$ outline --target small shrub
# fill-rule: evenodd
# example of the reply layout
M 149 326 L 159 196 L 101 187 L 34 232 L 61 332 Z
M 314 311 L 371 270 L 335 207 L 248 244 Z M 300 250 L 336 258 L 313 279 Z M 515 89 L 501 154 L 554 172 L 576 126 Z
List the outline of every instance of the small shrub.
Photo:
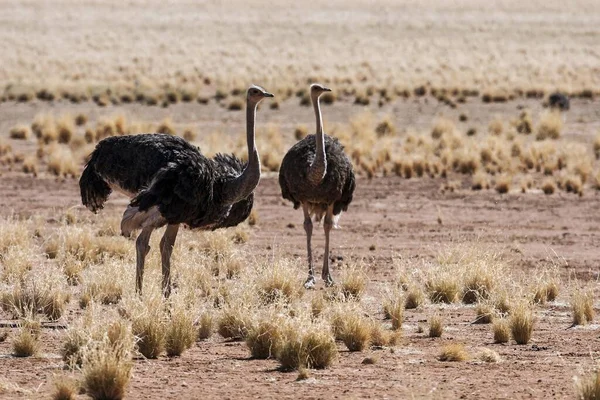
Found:
M 294 136 L 296 139 L 297 140 L 301 140 L 308 135 L 308 128 L 304 125 L 299 125 L 295 128 L 294 132 Z
M 509 192 L 511 186 L 512 180 L 509 176 L 505 175 L 499 178 L 496 183 L 495 188 L 496 191 L 501 194 L 504 194 Z
M 343 296 L 347 299 L 359 299 L 364 292 L 366 288 L 367 281 L 367 277 L 362 268 L 354 266 L 355 267 L 350 267 L 342 271 L 341 276 L 341 282 L 340 286 Z
M 432 277 L 426 284 L 426 288 L 429 293 L 430 300 L 435 303 L 445 303 L 449 304 L 455 302 L 458 298 L 460 291 L 460 286 L 456 274 L 448 273 L 440 273 Z
M 495 118 L 489 123 L 488 128 L 489 133 L 495 136 L 499 136 L 503 133 L 504 129 L 504 126 L 502 122 L 499 118 Z
M 457 343 L 449 344 L 443 347 L 441 352 L 438 358 L 441 361 L 459 362 L 469 359 L 469 355 L 466 350 L 463 344 Z
M 75 132 L 75 128 L 73 118 L 69 115 L 64 115 L 56 122 L 56 127 L 58 136 L 57 138 L 59 143 L 63 143 L 66 144 L 70 142 Z
M 233 98 L 228 105 L 227 109 L 231 111 L 238 111 L 243 109 L 244 104 L 243 100 L 238 98 Z
M 175 135 L 176 133 L 172 119 L 167 117 L 159 124 L 157 128 L 157 132 L 160 133 L 172 135 Z

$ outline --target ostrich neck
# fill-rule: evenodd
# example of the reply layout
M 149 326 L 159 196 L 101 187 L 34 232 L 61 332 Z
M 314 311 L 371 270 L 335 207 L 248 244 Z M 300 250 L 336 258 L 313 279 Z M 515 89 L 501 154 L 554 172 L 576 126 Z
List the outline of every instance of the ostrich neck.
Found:
M 247 103 L 247 117 L 246 115 L 247 129 L 248 163 L 243 172 L 238 176 L 228 181 L 224 184 L 222 199 L 224 204 L 232 204 L 248 197 L 254 190 L 258 184 L 260 179 L 260 172 L 261 168 L 258 151 L 255 145 L 255 119 L 257 104 L 252 104 L 249 100 Z
M 318 96 L 313 96 L 312 100 L 316 119 L 316 133 L 315 137 L 316 143 L 316 150 L 315 157 L 309 169 L 308 176 L 309 181 L 313 184 L 318 184 L 322 181 L 326 174 L 327 167 L 327 163 L 325 149 L 325 144 L 322 124 L 322 117 L 320 105 L 320 101 Z

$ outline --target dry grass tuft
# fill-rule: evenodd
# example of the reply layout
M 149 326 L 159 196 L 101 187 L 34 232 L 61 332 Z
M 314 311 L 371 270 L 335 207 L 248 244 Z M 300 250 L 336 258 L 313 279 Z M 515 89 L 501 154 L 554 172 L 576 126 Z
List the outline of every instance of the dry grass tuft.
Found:
M 345 299 L 353 299 L 358 300 L 365 291 L 367 283 L 367 276 L 362 265 L 353 265 L 343 269 L 340 274 L 341 278 L 340 289 Z
M 28 140 L 31 135 L 31 131 L 29 127 L 30 126 L 22 125 L 18 125 L 10 129 L 9 134 L 10 138 L 12 139 L 23 140 Z
M 328 327 L 316 324 L 302 325 L 298 322 L 299 326 L 288 327 L 286 334 L 281 350 L 275 355 L 280 364 L 282 370 L 296 370 L 302 368 L 314 368 L 319 369 L 328 368 L 337 357 L 338 353 L 334 338 L 332 336 Z
M 479 302 L 475 308 L 476 316 L 474 323 L 479 324 L 489 324 L 494 320 L 495 312 L 494 308 L 487 302 Z
M 596 400 L 600 399 L 600 371 L 596 371 L 583 378 L 578 380 L 576 384 L 577 398 L 581 400 Z
M 64 377 L 55 378 L 54 383 L 55 392 L 51 395 L 53 400 L 74 400 L 79 389 L 77 384 L 75 380 L 62 376 Z
M 492 323 L 492 327 L 494 338 L 494 343 L 507 343 L 510 339 L 510 325 L 509 321 L 505 318 L 495 319 Z
M 438 358 L 441 361 L 459 362 L 468 360 L 470 357 L 463 344 L 459 343 L 455 343 L 446 345 L 442 348 L 441 352 Z
M 510 318 L 510 326 L 511 334 L 516 343 L 522 345 L 528 343 L 531 337 L 533 331 L 534 319 L 533 311 L 530 305 L 524 302 L 519 304 L 512 310 Z
M 213 317 L 211 313 L 206 310 L 200 317 L 199 323 L 198 334 L 198 339 L 203 340 L 208 339 L 212 335 L 214 324 Z
M 251 321 L 247 311 L 242 307 L 228 306 L 222 310 L 220 317 L 217 324 L 218 325 L 217 330 L 222 337 L 226 339 L 241 340 L 245 338 L 251 325 Z
M 170 321 L 167 322 L 165 337 L 165 347 L 168 357 L 179 356 L 193 345 L 198 335 L 198 334 L 194 326 L 194 322 L 191 311 L 181 307 L 172 311 Z
M 573 315 L 573 325 L 584 325 L 589 322 L 593 321 L 594 316 L 593 299 L 593 292 L 590 290 L 576 289 L 572 295 L 570 304 L 572 309 Z
M 57 139 L 59 143 L 66 144 L 70 142 L 73 137 L 75 133 L 75 124 L 71 115 L 65 114 L 58 119 L 56 123 Z
M 504 129 L 504 126 L 502 121 L 500 118 L 496 117 L 489 123 L 488 128 L 489 133 L 495 136 L 499 136 L 503 133 Z
M 451 271 L 439 271 L 439 273 L 433 274 L 426 283 L 426 290 L 428 291 L 430 300 L 434 303 L 446 303 L 448 304 L 456 302 L 461 291 L 459 277 Z
M 115 343 L 111 342 L 107 336 L 102 341 L 95 343 L 85 350 L 82 372 L 83 378 L 82 385 L 87 395 L 97 400 L 104 399 L 122 399 L 125 394 L 125 390 L 131 376 L 131 371 L 133 364 L 131 359 L 130 344 L 124 341 Z M 133 340 L 128 338 L 127 341 L 133 343 Z
M 402 325 L 405 306 L 406 301 L 401 295 L 396 295 L 391 298 L 384 301 L 383 307 L 386 318 L 390 318 L 392 322 L 392 329 L 397 330 L 401 329 Z
M 415 309 L 419 307 L 424 304 L 425 300 L 425 295 L 422 289 L 415 285 L 410 285 L 404 296 L 405 300 L 404 307 L 407 309 Z
M 539 124 L 537 128 L 536 140 L 554 139 L 555 140 L 559 138 L 561 134 L 563 127 L 563 122 L 559 111 L 553 111 L 545 113 L 541 116 Z
M 435 315 L 429 319 L 429 331 L 428 336 L 432 338 L 439 337 L 441 337 L 444 329 L 442 317 Z
M 153 359 L 158 358 L 165 348 L 166 330 L 165 323 L 163 316 L 161 304 L 157 300 L 153 299 L 147 304 L 142 304 L 137 311 L 137 314 L 132 316 L 132 333 L 138 339 L 136 343 L 138 351 L 145 357 L 149 359 Z
M 455 130 L 455 126 L 453 122 L 449 119 L 443 118 L 439 118 L 435 123 L 432 129 L 431 134 L 432 139 L 439 139 L 445 134 L 452 134 Z
M 297 268 L 293 265 L 284 260 L 276 260 L 274 265 L 267 265 L 263 268 L 259 278 L 259 295 L 262 301 L 266 304 L 281 301 L 289 302 L 298 298 L 304 293 L 301 279 L 299 278 Z
M 503 194 L 508 193 L 510 190 L 512 182 L 512 178 L 508 175 L 501 175 L 497 180 L 495 185 L 495 189 L 498 193 Z
M 544 181 L 541 187 L 543 192 L 547 195 L 549 195 L 553 194 L 556 190 L 556 185 L 553 179 L 549 178 L 545 180 Z
M 487 270 L 484 268 L 477 268 L 477 269 L 469 271 L 467 276 L 465 278 L 462 299 L 463 303 L 468 304 L 473 304 L 489 298 L 492 290 L 494 287 L 494 278 L 491 274 L 491 271 Z
M 284 321 L 280 318 L 270 315 L 266 315 L 259 320 L 256 324 L 249 329 L 245 341 L 250 351 L 252 357 L 258 359 L 265 359 L 273 357 L 281 350 L 284 340 L 285 328 Z
M 372 325 L 370 321 L 360 315 L 354 314 L 346 320 L 341 334 L 342 340 L 350 352 L 358 351 L 362 351 L 370 345 L 371 339 Z
M 56 146 L 50 152 L 48 160 L 48 171 L 53 175 L 66 177 L 70 176 L 74 178 L 79 175 L 79 167 L 70 148 L 62 146 Z
M 498 353 L 492 349 L 484 348 L 478 355 L 478 359 L 484 362 L 489 363 L 498 363 L 502 361 L 502 359 Z
M 18 335 L 14 337 L 12 345 L 13 353 L 14 357 L 29 357 L 37 354 L 39 350 L 39 336 L 41 327 L 39 321 L 33 320 L 25 320 L 20 323 L 20 329 Z

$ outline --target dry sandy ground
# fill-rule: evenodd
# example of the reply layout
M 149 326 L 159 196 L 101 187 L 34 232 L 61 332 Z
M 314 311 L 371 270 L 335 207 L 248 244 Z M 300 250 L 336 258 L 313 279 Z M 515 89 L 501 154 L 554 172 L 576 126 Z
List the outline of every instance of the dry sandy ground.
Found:
M 528 345 L 494 345 L 489 325 L 472 325 L 474 314 L 472 307 L 457 305 L 442 307 L 448 328 L 443 338 L 432 340 L 417 331 L 418 323 L 427 320 L 425 311 L 407 311 L 402 344 L 393 349 L 349 353 L 340 345 L 340 358 L 330 369 L 313 372 L 309 381 L 295 382 L 296 374 L 279 372 L 275 361 L 250 360 L 244 343 L 225 341 L 216 336 L 206 342 L 199 342 L 179 359 L 136 360 L 130 387 L 127 392 L 128 398 L 330 398 L 561 398 L 574 396 L 573 377 L 589 370 L 598 356 L 598 325 L 572 328 L 566 288 L 557 301 L 539 308 L 532 342 Z M 391 254 L 417 261 L 435 256 L 441 247 L 457 243 L 475 243 L 495 248 L 511 257 L 514 266 L 532 272 L 550 258 L 559 264 L 564 286 L 568 285 L 568 277 L 597 281 L 600 236 L 597 193 L 589 192 L 582 197 L 561 194 L 550 197 L 536 193 L 500 195 L 493 192 L 476 193 L 466 189 L 444 194 L 439 191 L 441 181 L 425 179 L 409 181 L 397 177 L 358 181 L 356 200 L 342 222 L 343 229 L 333 233 L 333 255 L 366 259 L 371 269 L 367 303 L 393 275 Z M 258 188 L 256 207 L 261 222 L 251 232 L 247 250 L 257 254 L 267 254 L 274 248 L 286 255 L 304 258 L 304 240 L 300 214 L 281 204 L 276 178 L 265 177 Z M 1 344 L 3 398 L 30 398 L 49 395 L 52 375 L 63 371 L 59 354 L 62 330 L 44 329 L 42 357 L 25 359 L 11 358 L 10 340 Z M 3 214 L 18 213 L 50 215 L 79 204 L 76 182 L 4 176 L 0 189 L 0 205 Z M 476 355 L 480 348 L 490 348 L 502 355 L 503 363 L 489 364 L 473 361 L 454 363 L 442 362 L 435 359 L 444 343 L 463 342 L 471 354 Z M 125 199 L 116 197 L 104 212 L 113 216 L 122 209 Z M 362 365 L 361 360 L 372 355 L 380 358 L 376 365 Z M 316 233 L 317 255 L 322 255 L 322 234 Z

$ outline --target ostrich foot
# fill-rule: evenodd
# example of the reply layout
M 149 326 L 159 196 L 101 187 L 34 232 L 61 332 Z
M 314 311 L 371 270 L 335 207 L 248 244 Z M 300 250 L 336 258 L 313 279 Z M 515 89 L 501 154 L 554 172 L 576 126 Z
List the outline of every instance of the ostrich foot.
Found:
M 335 285 L 335 283 L 333 280 L 330 275 L 323 275 L 322 278 L 324 282 L 326 287 L 331 287 Z
M 304 285 L 305 289 L 314 289 L 316 282 L 315 277 L 311 275 L 309 275 L 309 276 L 305 282 Z

